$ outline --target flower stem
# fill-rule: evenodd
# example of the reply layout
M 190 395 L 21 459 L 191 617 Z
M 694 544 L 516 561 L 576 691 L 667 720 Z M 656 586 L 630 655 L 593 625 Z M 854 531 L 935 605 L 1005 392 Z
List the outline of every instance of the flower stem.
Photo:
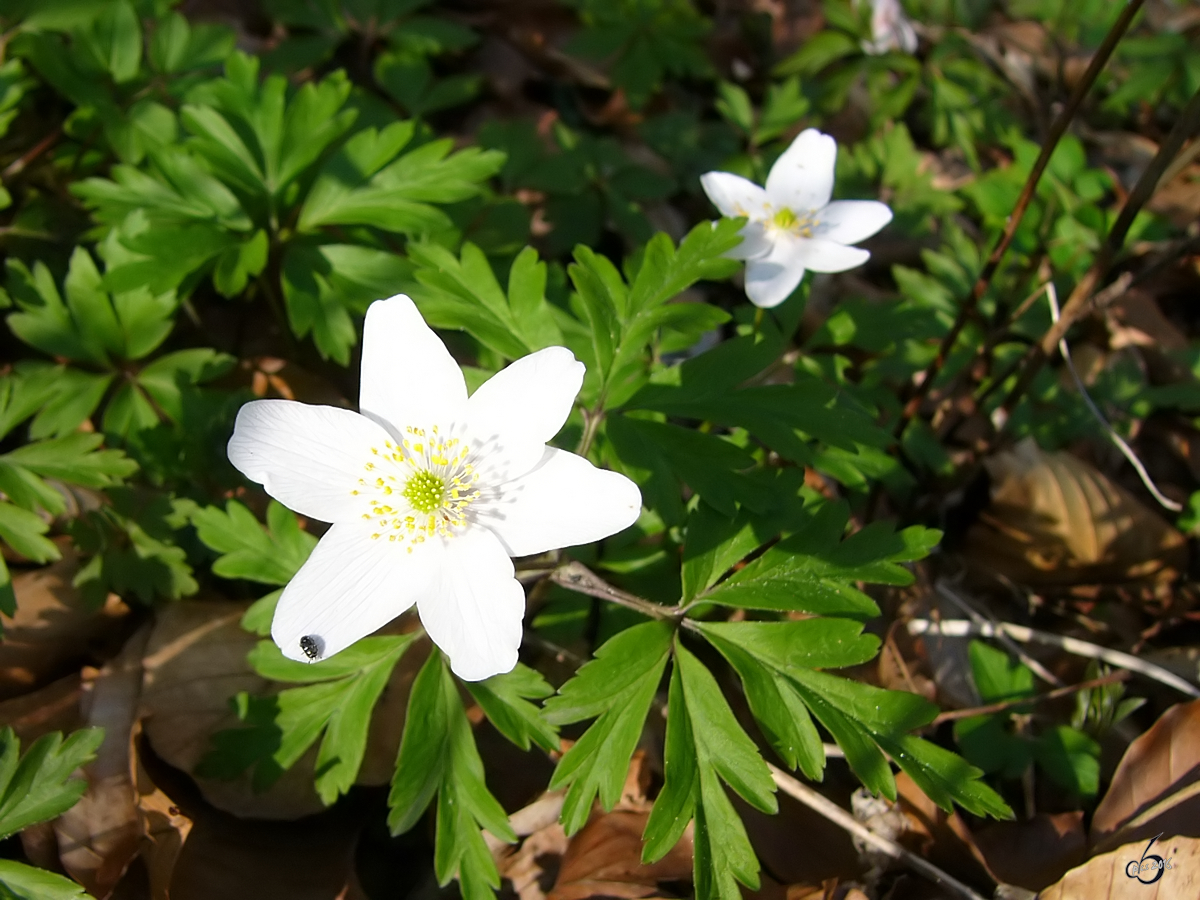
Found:
M 651 618 L 673 621 L 677 621 L 681 618 L 676 611 L 620 590 L 610 585 L 578 561 L 568 561 L 551 574 L 551 580 L 569 590 L 612 602 L 636 611 Z
M 580 441 L 575 451 L 576 455 L 586 457 L 595 438 L 599 425 L 603 418 L 602 401 L 597 403 L 596 409 L 590 411 L 586 409 L 581 410 L 584 422 L 584 426 Z

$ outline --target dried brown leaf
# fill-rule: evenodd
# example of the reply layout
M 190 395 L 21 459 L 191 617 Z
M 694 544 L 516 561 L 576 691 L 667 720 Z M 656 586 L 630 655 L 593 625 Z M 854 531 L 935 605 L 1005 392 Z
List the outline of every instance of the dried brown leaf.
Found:
M 1147 842 L 1141 841 L 1127 844 L 1107 853 L 1094 857 L 1084 864 L 1070 871 L 1058 882 L 1040 893 L 1039 900 L 1194 900 L 1200 896 L 1200 839 L 1189 837 L 1166 836 L 1154 843 L 1149 852 L 1171 862 L 1171 868 L 1163 871 L 1161 877 L 1151 884 L 1147 884 L 1157 873 L 1139 871 L 1137 867 L 1147 849 Z
M 61 862 L 67 873 L 100 900 L 109 895 L 139 851 L 141 828 L 131 770 L 131 738 L 135 725 L 142 678 L 142 658 L 149 636 L 149 627 L 144 627 L 128 642 L 120 654 L 99 670 L 85 670 L 81 705 L 87 725 L 104 728 L 105 738 L 94 760 L 82 770 L 89 786 L 78 802 L 54 821 Z
M 1151 728 L 1131 743 L 1116 770 L 1108 791 L 1093 816 L 1091 831 L 1092 842 L 1098 848 L 1105 849 L 1132 841 L 1145 841 L 1159 832 L 1200 838 L 1200 700 L 1169 708 Z
M 1016 582 L 1042 586 L 1166 579 L 1187 568 L 1186 539 L 1162 517 L 1089 464 L 1068 453 L 1043 451 L 1029 439 L 985 462 L 993 481 L 991 504 L 967 535 L 966 555 L 975 564 L 999 573 Z
M 595 817 L 572 839 L 562 861 L 557 881 L 549 896 L 550 900 L 582 900 L 593 897 L 640 898 L 660 896 L 657 887 L 659 881 L 691 880 L 693 865 L 693 846 L 690 826 L 678 844 L 659 861 L 648 865 L 641 862 L 642 836 L 649 813 L 630 810 L 615 810 Z
M 111 656 L 118 649 L 127 632 L 123 620 L 130 610 L 116 595 L 110 595 L 102 609 L 96 610 L 85 603 L 80 593 L 71 583 L 81 563 L 70 544 L 60 544 L 63 559 L 44 567 L 18 574 L 12 579 L 17 601 L 15 617 L 0 616 L 5 635 L 0 645 L 0 699 L 18 696 L 78 669 L 80 664 Z
M 1087 842 L 1082 811 L 1053 814 L 1039 814 L 1028 820 L 990 823 L 972 835 L 989 868 L 1001 882 L 1037 891 L 1061 879 L 1068 870 L 1081 864 L 1087 857 Z
M 246 659 L 258 638 L 239 627 L 247 605 L 225 601 L 182 601 L 161 610 L 146 651 L 143 693 L 144 732 L 155 752 L 170 764 L 190 774 L 212 746 L 210 739 L 216 731 L 243 726 L 228 701 L 241 690 L 260 696 L 280 687 L 254 673 Z M 249 771 L 234 780 L 195 778 L 206 800 L 218 808 L 240 816 L 270 819 L 294 819 L 325 809 L 313 788 L 316 744 L 267 791 L 254 791 Z M 389 780 L 400 741 L 410 685 L 429 649 L 427 640 L 409 650 L 396 667 L 374 711 L 368 743 L 358 781 L 364 784 L 381 785 Z M 399 622 L 396 628 L 412 627 L 412 622 Z
M 190 774 L 211 747 L 210 737 L 214 732 L 242 725 L 228 702 L 239 690 L 263 695 L 271 684 L 252 671 L 245 658 L 258 639 L 239 626 L 247 604 L 219 601 L 185 601 L 162 608 L 146 649 L 142 702 L 145 735 L 156 753 L 166 762 Z M 271 819 L 295 819 L 324 809 L 313 787 L 313 752 L 287 771 L 268 791 L 256 792 L 251 788 L 249 773 L 235 780 L 195 779 L 206 800 L 218 808 L 242 816 Z

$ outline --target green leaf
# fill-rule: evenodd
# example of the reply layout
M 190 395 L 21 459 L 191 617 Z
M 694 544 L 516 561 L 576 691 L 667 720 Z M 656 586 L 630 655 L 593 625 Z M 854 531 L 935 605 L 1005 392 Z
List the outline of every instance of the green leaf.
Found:
M 774 782 L 756 747 L 736 720 L 715 679 L 706 667 L 686 649 L 677 643 L 675 649 L 675 659 L 681 673 L 687 711 L 691 721 L 703 783 L 705 767 L 709 767 L 752 806 L 768 814 L 777 812 Z
M 572 835 L 585 824 L 597 794 L 605 809 L 611 809 L 619 798 L 630 761 L 667 660 L 672 634 L 670 624 L 656 621 L 640 624 L 617 634 L 598 649 L 595 656 L 544 705 L 547 720 L 554 724 L 566 724 L 597 716 L 596 720 L 561 759 L 550 784 L 551 790 L 568 786 L 562 814 L 563 826 Z
M 555 691 L 538 672 L 519 663 L 511 672 L 494 676 L 481 682 L 467 682 L 466 687 L 492 723 L 499 731 L 524 750 L 528 750 L 532 742 L 548 751 L 558 750 L 559 740 L 556 729 L 547 721 L 542 709 L 528 701 L 545 699 Z
M 739 503 L 757 510 L 765 509 L 771 500 L 769 492 L 761 485 L 741 472 L 754 466 L 754 459 L 749 453 L 732 443 L 717 436 L 667 423 L 616 414 L 607 420 L 607 434 L 622 462 L 653 476 L 636 479 L 641 483 L 652 481 L 647 487 L 649 505 L 670 521 L 678 518 L 679 481 L 683 482 L 717 510 L 731 517 L 736 515 Z M 664 508 L 654 500 L 655 495 L 670 504 Z
M 0 860 L 0 896 L 7 900 L 91 900 L 91 896 L 80 885 L 61 875 L 10 860 Z
M 251 727 L 223 731 L 213 735 L 213 749 L 200 761 L 197 774 L 232 778 L 251 765 L 255 766 L 252 782 L 257 789 L 267 789 L 320 738 L 315 786 L 324 804 L 330 805 L 354 784 L 365 752 L 372 711 L 387 684 L 396 663 L 416 639 L 416 634 L 368 637 L 329 660 L 309 665 L 285 659 L 271 640 L 259 642 L 249 659 L 259 675 L 279 681 L 318 682 L 284 690 L 273 697 L 257 698 L 239 695 L 238 714 Z
M 93 728 L 76 731 L 64 741 L 62 735 L 57 732 L 45 735 L 33 743 L 24 754 L 19 756 L 19 743 L 10 726 L 0 731 L 0 838 L 5 838 L 29 826 L 55 817 L 72 807 L 88 786 L 85 780 L 68 778 L 74 771 L 93 759 L 104 737 L 103 730 Z
M 941 536 L 939 532 L 915 526 L 895 534 L 885 523 L 874 523 L 843 541 L 839 541 L 849 513 L 843 504 L 823 503 L 816 508 L 808 525 L 704 595 L 705 599 L 724 605 L 757 609 L 794 609 L 821 614 L 865 618 L 879 615 L 875 603 L 853 585 L 861 581 L 897 584 L 910 584 L 912 575 L 897 563 L 925 556 Z
M 771 814 L 777 810 L 774 782 L 755 745 L 738 724 L 711 672 L 688 651 L 676 642 L 675 663 L 668 700 L 668 723 L 664 786 L 647 823 L 643 859 L 648 863 L 660 858 L 678 841 L 691 814 L 695 819 L 695 877 L 697 896 L 731 898 L 741 897 L 737 881 L 755 890 L 759 886 L 758 863 L 743 825 L 720 783 L 725 782 L 756 808 Z
M 350 351 L 358 337 L 351 314 L 362 314 L 373 300 L 390 295 L 411 278 L 411 264 L 402 257 L 383 251 L 347 244 L 316 244 L 306 240 L 293 242 L 286 251 L 283 266 L 283 290 L 292 331 L 300 338 L 312 333 L 315 344 L 322 355 L 344 365 L 349 362 Z
M 968 653 L 974 682 L 984 705 L 1027 698 L 1035 696 L 1034 675 L 1029 668 L 1005 651 L 992 647 L 983 641 L 975 640 L 969 644 Z
M 100 61 L 118 84 L 130 81 L 137 76 L 141 59 L 142 41 L 140 21 L 131 3 L 126 0 L 115 0 L 105 6 L 92 25 L 91 34 L 92 42 Z
M 486 788 L 483 766 L 455 684 L 441 653 L 435 649 L 414 680 L 401 744 L 389 799 L 389 825 L 394 835 L 410 829 L 416 822 L 437 793 L 438 799 L 434 865 L 439 884 L 444 886 L 457 874 L 461 879 L 464 895 L 480 896 L 483 884 L 493 889 L 500 887 L 499 874 L 480 832 L 481 826 L 507 842 L 517 840 L 503 809 Z
M 266 584 L 283 585 L 290 581 L 316 545 L 318 539 L 301 530 L 294 514 L 273 499 L 268 506 L 266 528 L 262 525 L 246 507 L 237 501 L 229 500 L 224 511 L 216 507 L 197 508 L 191 517 L 200 539 L 206 546 L 222 555 L 213 563 L 213 573 L 226 578 L 242 578 Z M 311 673 L 312 666 L 304 666 Z
M 876 636 L 862 633 L 862 623 L 847 619 L 815 617 L 796 621 L 697 623 L 699 630 L 716 646 L 734 644 L 782 673 L 789 675 L 800 668 L 836 668 L 857 665 L 873 659 L 878 653 L 880 642 Z
M 378 169 L 362 164 L 368 156 L 372 164 L 379 164 L 383 146 L 397 153 L 413 133 L 410 123 L 396 123 L 380 134 L 368 129 L 363 139 L 356 135 L 339 154 L 335 154 L 323 168 L 300 212 L 298 231 L 311 231 L 330 225 L 366 225 L 394 232 L 416 235 L 448 227 L 450 220 L 430 203 L 450 203 L 466 199 L 480 192 L 482 182 L 496 173 L 504 163 L 503 153 L 470 148 L 451 154 L 452 142 L 448 140 L 433 141 L 409 152 Z
M 485 255 L 476 245 L 466 242 L 458 259 L 439 245 L 426 243 L 410 244 L 409 255 L 420 265 L 415 274 L 420 286 L 414 292 L 414 297 L 427 321 L 436 327 L 462 329 L 504 357 L 514 359 L 551 345 L 561 344 L 562 336 L 545 296 L 546 268 L 532 248 L 525 248 L 515 259 L 510 270 L 508 297 L 502 290 Z

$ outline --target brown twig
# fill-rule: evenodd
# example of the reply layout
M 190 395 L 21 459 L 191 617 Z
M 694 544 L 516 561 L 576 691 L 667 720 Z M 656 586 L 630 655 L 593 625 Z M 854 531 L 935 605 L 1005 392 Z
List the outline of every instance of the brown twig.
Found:
M 936 716 L 930 726 L 936 726 L 946 722 L 983 715 L 990 715 L 1018 707 L 1031 705 L 1063 697 L 1077 692 L 1128 680 L 1131 673 L 1123 669 L 1105 676 L 1096 678 L 1078 684 L 1064 686 L 1036 696 L 999 702 L 972 708 L 946 711 Z
M 869 828 L 840 806 L 777 767 L 768 763 L 773 780 L 780 790 L 807 806 L 861 841 L 901 862 L 930 880 L 961 900 L 985 900 L 980 894 L 933 864 L 894 841 Z
M 558 568 L 550 576 L 552 581 L 567 589 L 621 605 L 650 617 L 662 620 L 677 621 L 680 617 L 676 611 L 620 590 L 610 585 L 578 561 L 569 561 Z
M 1178 154 L 1186 141 L 1200 130 L 1200 89 L 1189 101 L 1156 154 L 1131 191 L 1091 266 L 1077 284 L 1063 307 L 1059 320 L 1053 323 L 1038 343 L 1030 348 L 1023 358 L 1016 382 L 1005 399 L 1000 409 L 1004 422 L 1028 388 L 1037 372 L 1054 351 L 1071 326 L 1090 310 L 1093 296 L 1106 275 L 1115 257 L 1123 246 L 1129 230 L 1137 214 L 1153 195 L 1165 171 Z
M 63 135 L 63 128 L 59 125 L 21 156 L 12 162 L 0 172 L 0 181 L 7 181 L 20 173 L 34 160 L 53 146 Z
M 934 358 L 925 369 L 911 396 L 907 401 L 893 433 L 896 438 L 900 437 L 931 389 L 934 379 L 945 363 L 958 337 L 988 289 L 1017 231 L 1058 142 L 1134 17 L 1145 0 L 1129 0 L 1111 27 L 1065 106 L 1052 124 L 999 241 L 986 262 L 969 295 L 962 305 L 950 330 L 943 339 Z

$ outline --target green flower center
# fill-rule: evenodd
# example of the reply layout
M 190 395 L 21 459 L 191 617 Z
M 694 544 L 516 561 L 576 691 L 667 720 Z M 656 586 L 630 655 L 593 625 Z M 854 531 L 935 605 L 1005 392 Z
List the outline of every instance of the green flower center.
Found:
M 800 237 L 809 238 L 813 237 L 813 229 L 819 224 L 816 215 L 817 210 L 811 210 L 798 215 L 792 208 L 783 207 L 776 210 L 769 220 L 770 226 L 777 230 L 791 232 Z
M 446 483 L 444 479 L 428 471 L 416 471 L 407 481 L 401 493 L 415 511 L 424 514 L 432 513 L 443 505 L 446 491 Z
M 773 223 L 781 229 L 790 229 L 797 223 L 798 219 L 795 213 L 789 208 L 785 207 L 777 211 L 773 217 Z

